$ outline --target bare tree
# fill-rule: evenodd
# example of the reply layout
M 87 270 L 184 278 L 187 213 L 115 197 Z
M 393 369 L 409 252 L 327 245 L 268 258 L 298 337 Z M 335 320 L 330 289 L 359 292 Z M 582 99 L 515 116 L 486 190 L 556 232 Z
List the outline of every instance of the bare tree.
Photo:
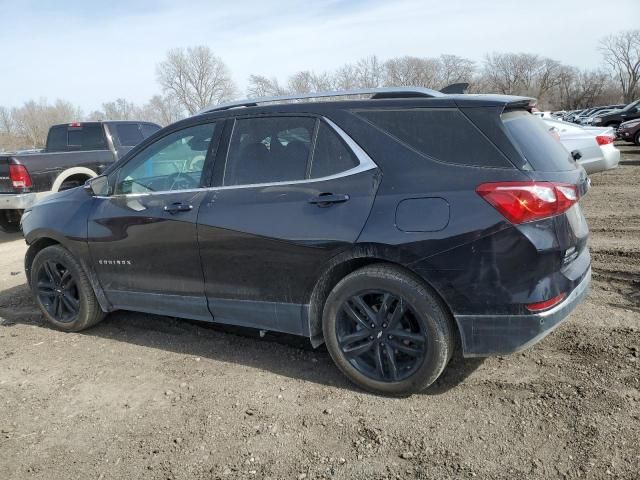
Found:
M 0 106 L 0 132 L 9 135 L 14 135 L 16 127 L 14 119 L 11 110 L 3 106 Z
M 231 99 L 235 94 L 236 88 L 226 64 L 205 45 L 186 49 L 172 49 L 167 54 L 167 58 L 157 66 L 157 79 L 165 93 L 173 95 L 189 114 L 194 114 L 210 105 Z
M 606 37 L 600 41 L 600 49 L 606 62 L 615 75 L 620 84 L 624 101 L 628 103 L 636 99 L 639 93 L 640 87 L 640 30 L 630 30 Z
M 360 59 L 355 66 L 357 77 L 357 88 L 376 88 L 382 86 L 384 81 L 384 73 L 385 71 L 384 66 L 377 56 L 374 55 Z
M 104 114 L 104 119 L 113 120 L 134 120 L 139 119 L 139 108 L 133 103 L 123 98 L 119 98 L 114 101 L 103 103 L 102 106 Z
M 52 105 L 48 104 L 45 98 L 38 101 L 30 100 L 21 107 L 17 108 L 12 111 L 12 116 L 15 122 L 17 134 L 24 137 L 29 141 L 29 146 L 38 147 L 44 146 L 48 132 L 49 127 L 55 124 L 72 122 L 82 119 L 82 111 L 69 102 L 62 100 L 58 100 Z
M 291 76 L 288 81 L 288 90 L 292 93 L 296 93 L 300 94 L 325 91 L 331 90 L 333 82 L 329 74 L 325 72 L 318 74 L 312 71 L 299 71 Z
M 440 75 L 439 84 L 434 86 L 433 88 L 437 87 L 441 88 L 455 83 L 466 82 L 471 82 L 473 78 L 476 68 L 475 61 L 454 55 L 444 54 L 439 57 L 440 65 Z
M 154 95 L 139 111 L 140 119 L 154 122 L 162 126 L 165 126 L 184 118 L 184 110 L 176 98 L 170 95 L 163 96 L 159 95 Z
M 391 59 L 385 62 L 385 84 L 391 86 L 420 86 L 430 88 L 434 88 L 438 82 L 440 75 L 440 65 L 438 60 L 433 58 L 422 58 L 406 56 Z
M 277 96 L 285 95 L 288 93 L 286 88 L 281 86 L 276 78 L 270 78 L 260 75 L 250 75 L 248 83 L 247 94 L 249 98 L 253 98 Z

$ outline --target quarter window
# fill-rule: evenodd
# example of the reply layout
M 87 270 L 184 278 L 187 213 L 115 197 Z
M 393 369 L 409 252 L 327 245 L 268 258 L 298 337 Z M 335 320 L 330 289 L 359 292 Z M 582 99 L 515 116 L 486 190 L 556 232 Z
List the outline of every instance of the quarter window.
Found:
M 358 165 L 358 160 L 334 130 L 322 122 L 320 125 L 311 167 L 311 178 L 318 178 L 332 175 L 352 169 Z
M 241 185 L 302 180 L 307 178 L 307 170 L 311 149 L 311 142 L 315 125 L 315 119 L 306 117 L 267 117 L 236 120 L 230 142 L 223 182 L 224 185 Z
M 121 168 L 115 190 L 115 194 L 145 193 L 159 191 L 169 191 L 182 190 L 201 187 L 202 181 L 202 173 L 209 146 L 215 131 L 215 124 L 203 124 L 184 129 L 165 136 L 147 147 Z

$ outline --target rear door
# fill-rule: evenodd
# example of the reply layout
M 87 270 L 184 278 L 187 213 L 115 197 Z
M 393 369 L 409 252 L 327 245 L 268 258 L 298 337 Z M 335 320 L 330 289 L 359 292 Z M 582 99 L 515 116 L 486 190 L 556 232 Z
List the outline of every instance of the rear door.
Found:
M 207 194 L 208 177 L 203 173 L 208 156 L 217 143 L 219 136 L 217 123 L 204 123 L 181 128 L 168 133 L 146 147 L 109 175 L 109 182 L 113 191 L 108 197 L 96 197 L 96 204 L 88 222 L 88 243 L 94 268 L 107 297 L 116 308 L 127 309 L 206 320 L 212 319 L 205 302 L 203 274 L 197 244 L 196 221 L 200 204 Z
M 379 172 L 372 160 L 342 131 L 326 120 L 307 116 L 265 116 L 253 118 L 241 118 L 229 123 L 228 146 L 216 159 L 214 180 L 218 187 L 212 189 L 202 204 L 198 219 L 198 237 L 205 278 L 205 289 L 209 307 L 216 321 L 305 335 L 304 320 L 311 290 L 328 259 L 356 241 L 368 217 L 378 184 Z

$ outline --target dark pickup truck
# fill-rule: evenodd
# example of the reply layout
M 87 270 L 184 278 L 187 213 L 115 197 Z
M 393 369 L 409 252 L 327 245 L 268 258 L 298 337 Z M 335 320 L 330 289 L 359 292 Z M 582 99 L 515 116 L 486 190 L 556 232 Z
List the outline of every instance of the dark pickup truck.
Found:
M 14 231 L 18 228 L 21 215 L 24 209 L 31 207 L 37 200 L 48 194 L 82 185 L 88 179 L 101 174 L 106 168 L 124 155 L 134 146 L 161 128 L 157 125 L 149 122 L 129 121 L 92 122 L 72 123 L 52 126 L 49 131 L 45 150 L 39 153 L 17 154 L 0 154 L 0 230 Z

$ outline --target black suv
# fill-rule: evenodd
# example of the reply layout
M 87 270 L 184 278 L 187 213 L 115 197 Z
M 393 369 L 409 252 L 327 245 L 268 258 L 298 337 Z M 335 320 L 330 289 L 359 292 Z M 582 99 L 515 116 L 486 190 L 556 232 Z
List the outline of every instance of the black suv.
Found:
M 517 352 L 537 342 L 557 326 L 582 299 L 590 282 L 590 257 L 587 247 L 588 228 L 577 201 L 588 190 L 587 176 L 540 120 L 529 113 L 531 99 L 505 96 L 446 95 L 428 89 L 359 90 L 359 96 L 313 101 L 282 99 L 253 100 L 220 106 L 167 127 L 145 140 L 105 173 L 81 187 L 51 195 L 23 215 L 22 227 L 29 246 L 24 265 L 38 305 L 51 325 L 73 332 L 92 326 L 113 310 L 126 309 L 307 336 L 315 347 L 324 342 L 339 368 L 355 383 L 373 392 L 401 395 L 423 389 L 437 380 L 458 345 L 466 357 Z

